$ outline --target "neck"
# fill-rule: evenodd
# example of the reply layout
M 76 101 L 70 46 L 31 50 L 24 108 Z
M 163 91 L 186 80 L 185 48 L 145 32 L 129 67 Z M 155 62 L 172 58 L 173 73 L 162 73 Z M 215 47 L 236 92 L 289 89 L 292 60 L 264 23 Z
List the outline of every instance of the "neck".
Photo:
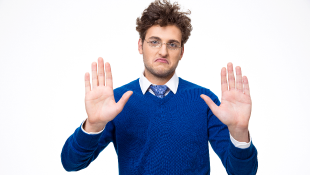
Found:
M 166 77 L 159 77 L 155 76 L 149 72 L 148 71 L 144 71 L 144 76 L 153 84 L 159 85 L 163 85 L 167 83 L 172 77 L 174 75 L 175 71 L 170 75 Z

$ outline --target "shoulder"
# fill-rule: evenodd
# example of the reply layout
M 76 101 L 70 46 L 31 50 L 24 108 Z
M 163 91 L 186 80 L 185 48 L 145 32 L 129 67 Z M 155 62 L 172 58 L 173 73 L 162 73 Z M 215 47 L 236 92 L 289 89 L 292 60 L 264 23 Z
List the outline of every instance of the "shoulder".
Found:
M 209 89 L 202 86 L 196 84 L 187 80 L 185 80 L 180 77 L 179 78 L 179 82 L 178 91 L 179 93 L 183 93 L 198 94 L 200 97 L 200 94 L 204 94 L 208 96 L 213 100 L 215 100 L 219 98 Z
M 136 79 L 126 84 L 114 89 L 114 95 L 116 100 L 120 99 L 123 94 L 128 91 L 133 91 L 134 93 L 140 91 L 138 90 L 142 91 L 141 90 L 139 82 L 139 78 Z

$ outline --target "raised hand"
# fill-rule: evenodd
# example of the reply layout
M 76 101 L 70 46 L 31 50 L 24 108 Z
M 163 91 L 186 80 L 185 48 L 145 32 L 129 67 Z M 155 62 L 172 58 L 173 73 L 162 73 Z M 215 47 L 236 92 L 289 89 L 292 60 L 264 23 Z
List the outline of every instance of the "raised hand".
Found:
M 90 83 L 90 77 L 89 72 L 85 73 L 85 105 L 88 118 L 85 123 L 84 128 L 85 132 L 97 132 L 103 129 L 107 123 L 115 118 L 122 110 L 129 98 L 133 92 L 129 91 L 123 94 L 122 98 L 116 103 L 114 97 L 112 76 L 110 63 L 105 63 L 105 71 L 104 68 L 104 63 L 103 58 L 99 57 L 98 60 L 98 76 L 97 73 L 97 63 L 95 62 L 92 63 L 92 90 Z M 104 77 L 106 73 L 106 78 Z
M 221 104 L 222 105 L 218 106 L 207 96 L 202 93 L 201 97 L 207 104 L 210 108 L 215 116 L 223 123 L 228 126 L 229 131 L 233 138 L 240 142 L 249 142 L 248 128 L 251 111 L 252 104 L 249 90 L 249 86 L 247 77 L 245 76 L 242 77 L 241 69 L 238 65 L 236 68 L 236 80 L 235 80 L 232 63 L 228 63 L 227 65 L 229 88 L 228 86 L 227 79 L 226 75 L 227 75 L 225 66 L 221 69 L 221 83 L 222 95 Z

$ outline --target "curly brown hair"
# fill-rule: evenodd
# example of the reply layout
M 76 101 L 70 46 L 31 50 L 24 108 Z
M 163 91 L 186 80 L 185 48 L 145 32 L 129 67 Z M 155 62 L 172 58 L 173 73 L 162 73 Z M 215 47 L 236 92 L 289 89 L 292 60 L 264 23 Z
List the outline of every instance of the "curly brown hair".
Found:
M 159 25 L 162 27 L 169 25 L 175 25 L 181 30 L 182 36 L 181 44 L 183 48 L 183 46 L 187 41 L 189 37 L 192 30 L 191 20 L 187 15 L 191 14 L 190 9 L 186 12 L 179 12 L 180 8 L 178 2 L 173 2 L 175 3 L 171 4 L 170 1 L 164 0 L 161 3 L 161 0 L 155 0 L 155 2 L 152 2 L 143 12 L 141 18 L 137 18 L 136 23 L 137 26 L 136 29 L 139 33 L 141 40 L 142 38 L 142 43 L 145 39 L 146 33 L 148 29 L 154 25 Z

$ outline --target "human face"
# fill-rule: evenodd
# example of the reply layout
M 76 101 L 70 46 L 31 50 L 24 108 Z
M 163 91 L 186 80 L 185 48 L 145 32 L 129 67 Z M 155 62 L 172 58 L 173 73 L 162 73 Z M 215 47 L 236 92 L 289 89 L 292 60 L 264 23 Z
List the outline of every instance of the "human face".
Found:
M 163 27 L 158 26 L 160 25 L 156 25 L 151 27 L 147 30 L 144 42 L 140 39 L 138 45 L 140 55 L 143 54 L 143 59 L 145 67 L 145 73 L 144 71 L 146 77 L 164 79 L 171 78 L 174 73 L 179 61 L 182 57 L 184 52 L 184 47 L 180 48 L 176 50 L 171 50 L 167 48 L 166 44 L 161 44 L 163 45 L 159 48 L 152 47 L 146 42 L 153 38 L 157 38 L 161 43 L 167 43 L 175 41 L 181 43 L 182 34 L 179 28 L 174 25 L 170 25 Z

